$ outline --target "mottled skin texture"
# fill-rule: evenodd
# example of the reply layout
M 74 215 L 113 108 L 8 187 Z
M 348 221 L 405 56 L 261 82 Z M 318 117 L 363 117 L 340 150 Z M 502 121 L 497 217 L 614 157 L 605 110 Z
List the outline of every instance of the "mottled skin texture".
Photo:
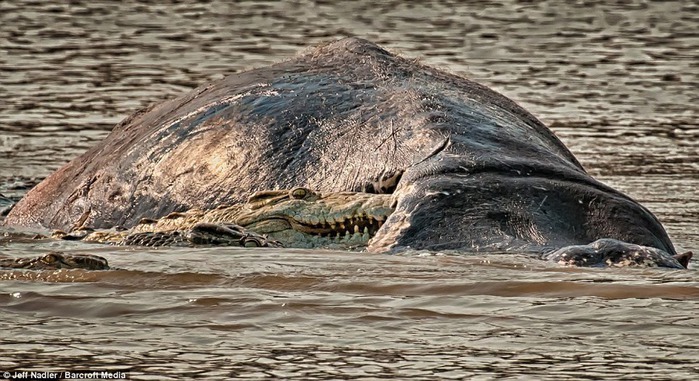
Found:
M 192 208 L 209 209 L 238 202 L 256 191 L 302 186 L 324 192 L 391 192 L 397 208 L 369 244 L 368 250 L 378 252 L 412 249 L 549 253 L 568 246 L 587 245 L 601 238 L 660 249 L 670 258 L 677 253 L 661 224 L 652 213 L 627 196 L 593 179 L 547 127 L 511 100 L 477 83 L 394 55 L 365 40 L 348 38 L 315 48 L 289 61 L 231 76 L 201 87 L 181 97 L 143 109 L 120 123 L 105 140 L 46 179 L 17 204 L 5 220 L 8 225 L 68 229 L 84 226 L 103 228 L 134 225 L 142 218 L 156 218 Z

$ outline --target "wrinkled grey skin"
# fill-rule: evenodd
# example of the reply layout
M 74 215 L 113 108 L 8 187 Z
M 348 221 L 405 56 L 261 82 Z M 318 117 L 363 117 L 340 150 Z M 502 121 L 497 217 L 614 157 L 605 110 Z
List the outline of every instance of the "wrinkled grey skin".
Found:
M 586 245 L 603 237 L 662 250 L 672 267 L 684 267 L 671 256 L 677 254 L 663 227 L 651 212 L 627 196 L 591 178 L 565 146 L 539 120 L 507 98 L 479 84 L 393 55 L 366 40 L 348 38 L 315 48 L 292 60 L 231 76 L 138 112 L 120 123 L 105 140 L 46 179 L 17 204 L 6 219 L 6 224 L 50 228 L 133 226 L 141 217 L 154 218 L 193 207 L 208 208 L 242 201 L 256 191 L 303 186 L 325 192 L 342 191 L 394 192 L 397 209 L 370 243 L 369 251 L 395 251 L 408 248 L 471 251 L 506 251 L 547 253 L 572 245 Z

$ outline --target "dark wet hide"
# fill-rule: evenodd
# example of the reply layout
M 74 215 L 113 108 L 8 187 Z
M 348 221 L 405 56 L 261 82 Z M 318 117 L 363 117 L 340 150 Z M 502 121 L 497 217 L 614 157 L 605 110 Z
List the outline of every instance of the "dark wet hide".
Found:
M 572 266 L 595 267 L 617 266 L 630 267 L 664 267 L 681 269 L 686 268 L 692 255 L 688 253 L 674 257 L 663 251 L 655 248 L 630 244 L 610 239 L 601 239 L 590 244 L 565 247 L 545 256 L 548 260 L 562 264 Z

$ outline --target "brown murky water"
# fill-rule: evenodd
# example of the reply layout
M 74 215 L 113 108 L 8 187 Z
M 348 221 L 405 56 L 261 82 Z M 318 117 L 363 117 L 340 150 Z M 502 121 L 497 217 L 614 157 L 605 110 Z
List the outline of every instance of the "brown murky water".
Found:
M 699 274 L 695 260 L 688 271 L 563 268 L 522 256 L 459 256 L 423 253 L 395 256 L 322 251 L 280 250 L 261 251 L 231 248 L 141 250 L 64 242 L 0 241 L 0 256 L 35 255 L 53 250 L 102 254 L 120 271 L 0 272 L 0 371 L 101 369 L 128 370 L 132 379 L 226 378 L 365 379 L 646 379 L 691 380 L 699 378 Z M 699 6 L 690 1 L 631 1 L 609 6 L 604 1 L 478 1 L 467 6 L 452 2 L 391 1 L 387 2 L 248 2 L 72 1 L 68 3 L 12 0 L 0 2 L 0 193 L 17 200 L 33 184 L 104 137 L 115 123 L 138 108 L 231 73 L 279 61 L 319 42 L 352 34 L 368 38 L 400 53 L 480 81 L 513 98 L 551 126 L 593 175 L 639 200 L 661 219 L 680 250 L 699 250 Z

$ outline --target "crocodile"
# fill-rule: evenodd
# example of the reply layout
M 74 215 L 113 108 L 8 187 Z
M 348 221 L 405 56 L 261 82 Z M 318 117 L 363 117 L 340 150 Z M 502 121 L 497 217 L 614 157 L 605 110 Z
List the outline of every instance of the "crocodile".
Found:
M 282 63 L 238 73 L 195 89 L 179 97 L 146 107 L 120 122 L 104 140 L 45 179 L 16 204 L 5 219 L 5 226 L 68 230 L 89 226 L 96 229 L 132 228 L 143 218 L 156 220 L 170 214 L 192 209 L 209 210 L 245 202 L 245 197 L 257 191 L 287 189 L 299 186 L 325 193 L 354 192 L 391 196 L 393 211 L 367 244 L 366 251 L 394 253 L 407 250 L 531 253 L 562 264 L 646 264 L 685 269 L 687 254 L 678 254 L 657 216 L 632 198 L 594 179 L 560 140 L 543 123 L 512 100 L 476 82 L 393 54 L 367 40 L 352 37 L 320 45 Z
M 302 187 L 287 190 L 263 191 L 254 193 L 246 202 L 209 210 L 192 209 L 185 212 L 173 212 L 159 219 L 143 219 L 130 229 L 94 229 L 87 227 L 80 227 L 67 233 L 59 230 L 52 233 L 51 238 L 105 244 L 147 246 L 184 246 L 217 245 L 251 247 L 338 248 L 356 250 L 365 247 L 393 210 L 391 196 L 354 192 L 338 192 L 325 194 Z M 68 269 L 109 270 L 108 259 L 95 255 L 52 252 L 43 256 L 0 259 L 0 269 L 51 270 Z M 34 238 L 45 238 L 34 234 Z
M 82 227 L 67 233 L 57 230 L 52 236 L 59 239 L 89 242 L 144 246 L 219 245 L 255 247 L 279 247 L 312 248 L 316 247 L 356 249 L 366 246 L 393 210 L 391 196 L 353 192 L 338 192 L 325 194 L 302 187 L 286 190 L 264 191 L 254 193 L 246 202 L 209 210 L 192 209 L 185 212 L 173 212 L 159 219 L 143 219 L 131 229 L 96 230 Z

